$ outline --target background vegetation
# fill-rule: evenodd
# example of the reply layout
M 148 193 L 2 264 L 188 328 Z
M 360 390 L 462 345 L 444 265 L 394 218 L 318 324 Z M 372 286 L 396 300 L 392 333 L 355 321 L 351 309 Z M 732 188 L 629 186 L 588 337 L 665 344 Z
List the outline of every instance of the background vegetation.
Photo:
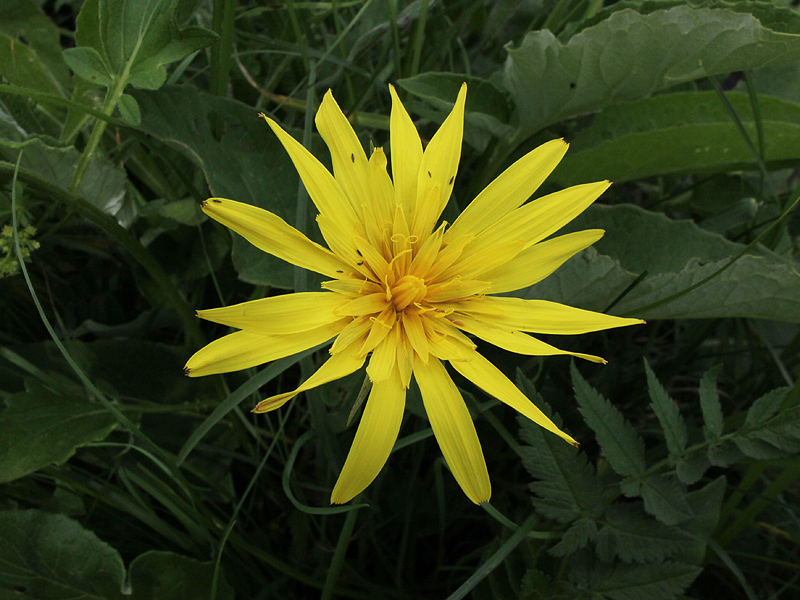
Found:
M 800 154 L 800 13 L 793 2 L 749 0 L 353 0 L 272 2 L 268 0 L 0 0 L 0 430 L 0 599 L 442 598 L 781 599 L 800 594 L 800 460 L 800 277 L 797 266 L 800 220 L 795 214 Z M 564 136 L 572 149 L 541 192 L 608 177 L 616 184 L 569 229 L 605 228 L 605 238 L 522 295 L 648 319 L 645 326 L 557 341 L 565 347 L 608 357 L 608 366 L 518 356 L 481 348 L 583 444 L 577 451 L 461 381 L 482 440 L 494 486 L 492 505 L 472 506 L 447 471 L 413 387 L 400 439 L 382 475 L 352 506 L 330 508 L 326 502 L 355 430 L 347 421 L 362 375 L 330 384 L 264 417 L 248 413 L 257 400 L 290 387 L 314 368 L 322 353 L 309 352 L 245 372 L 190 381 L 180 373 L 187 356 L 226 330 L 195 319 L 192 311 L 270 295 L 313 283 L 204 217 L 198 203 L 214 194 L 265 207 L 314 235 L 313 216 L 289 159 L 257 113 L 267 111 L 327 160 L 311 122 L 319 100 L 330 87 L 367 145 L 388 143 L 389 83 L 395 83 L 425 138 L 449 111 L 461 81 L 469 83 L 463 159 L 448 220 L 511 161 L 542 141 Z

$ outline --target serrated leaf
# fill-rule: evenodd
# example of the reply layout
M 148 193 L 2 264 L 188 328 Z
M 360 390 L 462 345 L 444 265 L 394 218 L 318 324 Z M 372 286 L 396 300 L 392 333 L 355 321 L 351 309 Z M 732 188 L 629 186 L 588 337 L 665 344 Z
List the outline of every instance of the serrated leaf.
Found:
M 641 494 L 644 501 L 644 507 L 646 511 L 654 516 L 660 521 L 668 525 L 675 525 L 691 518 L 691 511 L 685 499 L 685 491 L 675 479 L 664 475 L 650 475 L 641 482 Z
M 678 459 L 675 464 L 677 477 L 683 484 L 688 485 L 694 484 L 701 479 L 710 466 L 707 454 L 699 451 L 695 451 Z
M 732 440 L 725 440 L 721 442 L 712 443 L 708 448 L 708 459 L 712 465 L 724 468 L 742 459 L 743 454 Z
M 79 447 L 105 438 L 116 425 L 116 419 L 102 405 L 90 403 L 85 400 L 52 394 L 23 392 L 11 396 L 6 400 L 7 406 L 0 414 L 0 482 L 12 481 L 54 463 L 61 464 L 68 460 Z
M 135 558 L 130 567 L 130 580 L 132 591 L 129 600 L 195 600 L 208 597 L 211 589 L 214 570 L 214 562 L 200 562 L 191 558 L 164 551 L 149 551 Z M 234 600 L 234 591 L 221 575 L 216 600 Z
M 587 546 L 590 540 L 596 539 L 597 533 L 597 526 L 594 520 L 582 518 L 574 522 L 564 533 L 560 541 L 548 551 L 553 556 L 560 557 L 570 555 Z
M 659 522 L 646 515 L 640 503 L 611 504 L 603 520 L 604 524 L 598 535 L 597 546 L 598 557 L 609 563 L 615 555 L 625 562 L 661 562 L 667 558 L 681 554 L 685 544 L 694 538 L 680 529 Z
M 664 562 L 656 564 L 632 565 L 622 564 L 612 569 L 605 567 L 598 567 L 592 574 L 589 585 L 591 592 L 613 600 L 673 600 L 691 584 L 701 571 L 700 567 L 674 562 Z
M 541 571 L 534 569 L 529 569 L 523 577 L 520 586 L 519 596 L 520 600 L 550 600 L 555 597 L 556 587 L 551 576 Z
M 644 363 L 648 385 L 648 389 L 652 408 L 658 419 L 664 432 L 672 463 L 673 465 L 686 449 L 688 437 L 685 423 L 675 403 L 669 396 L 664 388 L 658 380 L 645 358 Z
M 758 169 L 757 160 L 726 108 L 715 92 L 678 92 L 606 107 L 589 126 L 582 130 L 571 140 L 570 151 L 552 175 L 562 186 L 607 179 L 617 182 L 629 181 L 652 176 L 690 172 L 730 170 L 735 168 Z M 774 162 L 796 160 L 800 155 L 800 105 L 773 97 L 758 96 L 762 129 L 765 142 L 765 157 Z M 752 114 L 749 95 L 741 92 L 727 92 L 726 96 L 751 139 L 757 139 L 757 126 Z
M 202 169 L 212 194 L 250 204 L 272 211 L 292 224 L 295 220 L 298 178 L 297 173 L 281 144 L 265 123 L 257 118 L 257 112 L 251 107 L 232 100 L 210 96 L 190 87 L 168 87 L 157 91 L 136 91 L 132 94 L 137 100 L 142 112 L 142 130 L 178 149 Z M 249 283 L 287 288 L 293 287 L 293 266 L 259 250 L 238 235 L 233 235 L 232 258 L 240 278 Z M 210 119 L 213 114 L 219 114 L 224 124 L 224 134 L 217 141 L 211 131 Z
M 642 15 L 631 10 L 623 10 L 572 37 L 567 43 L 562 43 L 548 30 L 529 32 L 518 47 L 510 49 L 504 70 L 504 84 L 513 97 L 519 117 L 520 137 L 524 137 L 565 118 L 596 110 L 609 104 L 638 98 L 677 84 L 718 74 L 775 64 L 785 64 L 800 59 L 800 36 L 773 30 L 765 26 L 755 16 L 724 9 L 691 8 L 687 5 Z
M 26 596 L 12 596 L 31 599 L 64 600 L 123 600 L 122 587 L 125 575 L 124 563 L 116 550 L 102 541 L 92 532 L 81 527 L 78 523 L 58 514 L 51 514 L 36 510 L 0 511 L 0 589 L 23 589 Z
M 537 481 L 530 484 L 531 491 L 536 495 L 534 506 L 539 513 L 549 518 L 565 523 L 597 514 L 603 504 L 602 484 L 587 461 L 585 456 L 576 449 L 527 420 L 520 419 L 520 437 L 529 446 L 523 447 L 523 464 L 526 469 Z M 542 399 L 530 382 L 522 373 L 518 372 L 517 383 L 521 390 L 544 412 L 558 424 L 559 420 Z
M 756 400 L 748 410 L 745 421 L 744 427 L 755 427 L 764 423 L 776 414 L 781 407 L 788 393 L 788 389 L 784 388 L 777 388 L 769 392 Z
M 107 87 L 112 84 L 114 75 L 98 51 L 90 47 L 77 47 L 64 50 L 64 60 L 73 72 L 88 82 L 97 86 L 103 86 Z
M 717 377 L 722 365 L 717 365 L 706 372 L 701 379 L 699 386 L 699 392 L 701 408 L 704 420 L 704 433 L 706 441 L 715 441 L 723 435 L 724 421 L 722 410 L 717 389 Z
M 722 502 L 725 496 L 726 484 L 726 476 L 720 476 L 715 479 L 700 489 L 689 492 L 685 497 L 693 514 L 693 518 L 681 527 L 705 542 L 716 528 L 720 518 Z
M 616 472 L 625 477 L 641 478 L 646 468 L 644 452 L 644 442 L 635 430 L 612 404 L 589 385 L 572 362 L 571 373 L 576 397 L 580 410 L 588 424 L 596 434 L 598 442 L 603 450 L 604 455 Z

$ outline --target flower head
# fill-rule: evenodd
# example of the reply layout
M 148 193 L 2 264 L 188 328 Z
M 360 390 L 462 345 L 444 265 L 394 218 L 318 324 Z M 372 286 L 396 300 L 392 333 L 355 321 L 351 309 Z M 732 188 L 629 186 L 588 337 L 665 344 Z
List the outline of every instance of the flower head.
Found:
M 319 213 L 316 219 L 328 248 L 314 242 L 271 212 L 227 199 L 211 198 L 202 210 L 268 253 L 327 277 L 322 291 L 287 294 L 199 312 L 201 318 L 240 329 L 203 347 L 187 362 L 186 373 L 195 376 L 238 370 L 297 353 L 334 338 L 327 361 L 297 389 L 265 399 L 253 409 L 259 413 L 277 409 L 299 393 L 353 373 L 364 365 L 372 386 L 355 438 L 330 501 L 345 503 L 366 488 L 380 472 L 398 436 L 407 392 L 412 376 L 418 384 L 435 437 L 457 482 L 473 503 L 488 501 L 491 492 L 488 474 L 472 419 L 443 362 L 491 395 L 572 444 L 578 444 L 542 413 L 498 368 L 477 352 L 470 335 L 524 356 L 567 354 L 602 363 L 599 357 L 560 350 L 527 334 L 576 334 L 635 324 L 642 321 L 605 315 L 542 300 L 529 300 L 495 295 L 533 285 L 602 236 L 603 230 L 583 231 L 545 240 L 586 208 L 611 184 L 606 181 L 576 186 L 525 203 L 564 156 L 568 146 L 562 139 L 547 142 L 518 160 L 480 193 L 450 227 L 438 220 L 452 192 L 461 152 L 466 89 L 463 85 L 453 109 L 424 150 L 414 125 L 393 88 L 390 124 L 392 179 L 387 172 L 387 159 L 381 147 L 368 156 L 329 90 L 316 116 L 316 124 L 331 153 L 333 174 L 273 120 L 264 117 L 287 151 Z

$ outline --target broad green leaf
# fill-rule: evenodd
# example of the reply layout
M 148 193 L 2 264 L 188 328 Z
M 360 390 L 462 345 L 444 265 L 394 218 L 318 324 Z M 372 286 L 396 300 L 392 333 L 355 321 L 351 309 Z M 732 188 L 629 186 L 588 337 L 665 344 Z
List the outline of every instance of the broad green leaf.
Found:
M 165 64 L 179 60 L 196 50 L 209 46 L 218 38 L 209 30 L 194 26 L 180 29 L 175 17 L 180 0 L 145 0 L 136 2 L 123 0 L 86 0 L 77 19 L 77 36 L 78 48 L 85 47 L 94 49 L 109 67 L 114 77 L 124 77 L 126 81 L 139 88 L 154 89 L 161 86 L 166 78 Z
M 133 94 L 139 104 L 142 114 L 142 130 L 176 148 L 197 164 L 205 175 L 211 194 L 251 204 L 274 212 L 291 224 L 295 221 L 298 176 L 288 156 L 274 134 L 252 108 L 237 102 L 204 94 L 191 87 L 168 87 L 156 92 L 138 91 Z M 241 279 L 254 284 L 290 288 L 293 284 L 293 267 L 257 249 L 238 235 L 233 234 L 232 259 Z M 214 113 L 220 115 L 224 124 L 224 132 L 220 140 L 214 139 L 209 120 Z
M 755 427 L 764 423 L 776 414 L 781 407 L 787 395 L 787 390 L 784 388 L 778 388 L 769 392 L 755 401 L 749 409 L 747 413 L 744 427 Z
M 79 447 L 104 438 L 110 433 L 116 424 L 116 418 L 101 405 L 63 395 L 44 393 L 21 392 L 7 397 L 7 407 L 0 412 L 0 482 L 12 481 L 54 463 L 61 464 L 68 460 Z
M 705 373 L 700 382 L 699 389 L 700 403 L 704 420 L 704 430 L 706 441 L 712 441 L 716 440 L 722 436 L 724 425 L 724 419 L 717 389 L 717 376 L 722 366 L 718 365 Z
M 595 474 L 593 467 L 589 465 L 584 454 L 527 420 L 520 420 L 520 437 L 528 445 L 523 447 L 523 464 L 528 472 L 538 480 L 530 484 L 530 488 L 536 497 L 533 501 L 535 509 L 546 517 L 565 523 L 581 518 L 598 516 L 603 501 L 602 484 Z M 552 416 L 552 412 L 527 378 L 518 371 L 517 382 L 521 390 L 545 413 Z M 554 420 L 558 425 L 560 420 L 556 416 Z
M 504 70 L 504 84 L 512 96 L 516 106 L 520 136 L 525 137 L 550 124 L 569 117 L 597 110 L 609 104 L 635 99 L 674 85 L 718 74 L 775 64 L 784 64 L 800 59 L 800 35 L 773 30 L 763 24 L 754 16 L 727 10 L 678 6 L 642 15 L 632 10 L 617 11 L 607 19 L 582 31 L 563 44 L 548 30 L 529 32 L 517 48 L 510 48 Z
M 686 448 L 688 439 L 685 423 L 675 403 L 669 396 L 667 392 L 658 380 L 645 358 L 645 368 L 651 405 L 664 432 L 671 459 L 673 463 L 681 456 Z
M 69 85 L 70 78 L 68 70 L 63 60 L 60 33 L 56 24 L 44 12 L 35 0 L 0 0 L 0 31 L 20 42 L 23 38 L 37 58 L 37 62 L 44 66 L 48 75 L 55 83 L 59 87 L 66 89 Z M 24 87 L 33 87 L 31 84 Z
M 94 156 L 90 162 L 80 188 L 80 196 L 100 210 L 115 217 L 124 226 L 129 225 L 136 216 L 133 198 L 126 191 L 126 172 L 102 157 Z M 59 148 L 46 145 L 42 140 L 34 138 L 22 143 L 13 143 L 0 141 L 0 156 L 11 162 L 15 162 L 20 149 L 23 149 L 21 167 L 29 169 L 62 188 L 68 190 L 81 154 L 73 147 Z
M 644 449 L 644 442 L 632 426 L 612 404 L 586 382 L 573 362 L 571 366 L 572 379 L 579 408 L 587 423 L 595 433 L 605 457 L 616 472 L 623 476 L 638 480 L 642 477 L 646 469 Z
M 446 114 L 451 110 L 461 85 L 466 82 L 468 86 L 467 100 L 465 110 L 465 140 L 478 149 L 483 150 L 490 139 L 485 132 L 497 137 L 510 137 L 514 132 L 514 128 L 509 125 L 511 110 L 508 94 L 487 80 L 476 77 L 453 73 L 423 73 L 411 78 L 402 79 L 397 82 L 400 87 L 425 100 Z
M 677 459 L 676 464 L 676 474 L 681 483 L 688 485 L 692 485 L 701 479 L 710 466 L 707 454 L 701 451 L 695 451 Z
M 653 564 L 631 565 L 621 564 L 612 569 L 600 563 L 592 574 L 587 588 L 593 593 L 612 600 L 673 600 L 691 584 L 701 571 L 700 567 L 674 562 L 666 562 Z
M 594 246 L 596 250 L 617 260 L 624 269 L 637 274 L 647 271 L 652 274 L 680 272 L 693 258 L 705 262 L 732 257 L 745 246 L 727 239 L 723 236 L 703 229 L 690 219 L 672 219 L 661 213 L 646 210 L 632 204 L 598 205 L 593 206 L 562 229 L 563 233 L 593 228 L 605 229 L 606 233 Z M 786 261 L 765 249 L 760 250 L 764 255 L 779 261 Z
M 9 595 L 3 594 L 3 598 L 23 598 L 35 600 L 123 600 L 122 588 L 125 576 L 125 569 L 119 553 L 90 531 L 64 516 L 35 510 L 0 511 L 0 589 L 9 590 Z M 24 595 L 10 595 L 11 589 L 24 590 Z
M 595 118 L 592 124 L 572 139 L 570 151 L 553 174 L 554 179 L 564 186 L 606 179 L 619 182 L 666 174 L 741 168 L 757 169 L 757 160 L 723 104 L 715 92 L 679 92 L 606 107 Z M 767 162 L 791 161 L 800 158 L 800 105 L 773 97 L 758 96 Z M 752 140 L 757 140 L 757 131 L 749 96 L 739 92 L 727 92 L 727 97 Z
M 692 541 L 692 537 L 680 529 L 655 520 L 644 512 L 642 504 L 635 502 L 614 504 L 610 506 L 603 519 L 604 524 L 598 535 L 597 547 L 598 557 L 607 562 L 611 562 L 613 556 L 617 556 L 625 562 L 660 562 L 668 558 L 680 556 L 686 543 Z
M 800 274 L 792 262 L 764 248 L 757 249 L 758 254 L 742 256 L 729 268 L 700 287 L 667 303 L 645 310 L 640 310 L 651 304 L 680 293 L 714 273 L 728 263 L 745 246 L 730 241 L 717 234 L 703 230 L 689 220 L 676 221 L 659 214 L 628 205 L 598 206 L 594 207 L 565 228 L 564 232 L 596 227 L 606 229 L 606 235 L 592 248 L 571 259 L 555 273 L 540 283 L 514 294 L 521 297 L 552 300 L 602 312 L 633 283 L 638 275 L 645 274 L 612 309 L 613 314 L 631 314 L 646 319 L 748 317 L 800 323 Z
M 98 51 L 91 47 L 84 46 L 64 50 L 64 59 L 69 67 L 79 76 L 88 82 L 97 86 L 111 86 L 114 76 L 105 60 Z
M 197 600 L 210 597 L 214 567 L 214 562 L 200 562 L 191 558 L 164 551 L 154 551 L 145 553 L 135 558 L 130 565 L 130 581 L 132 592 L 129 600 Z M 233 600 L 234 596 L 233 590 L 220 574 L 216 600 Z
M 645 510 L 667 525 L 675 525 L 687 521 L 691 516 L 691 511 L 685 499 L 685 491 L 675 478 L 664 475 L 655 474 L 647 476 L 641 483 L 641 495 L 644 501 Z
M 40 60 L 35 50 L 26 44 L 4 33 L 0 33 L 0 75 L 11 84 L 33 89 L 52 94 L 59 93 L 58 84 Z

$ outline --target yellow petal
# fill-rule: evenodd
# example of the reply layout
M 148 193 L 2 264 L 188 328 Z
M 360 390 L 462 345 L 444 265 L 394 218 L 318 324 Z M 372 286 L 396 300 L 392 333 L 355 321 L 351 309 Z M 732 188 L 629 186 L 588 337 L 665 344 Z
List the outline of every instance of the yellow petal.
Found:
M 349 199 L 352 206 L 357 207 L 366 200 L 365 195 L 367 189 L 367 159 L 362 146 L 350 123 L 341 110 L 334 98 L 332 92 L 328 90 L 323 99 L 315 118 L 317 129 L 329 148 L 335 178 Z
M 365 360 L 364 357 L 358 357 L 352 352 L 346 350 L 333 355 L 312 375 L 301 385 L 293 391 L 273 396 L 259 402 L 252 412 L 259 413 L 272 411 L 280 407 L 300 393 L 346 376 L 361 368 Z
M 225 307 L 196 311 L 199 317 L 213 322 L 240 329 L 272 335 L 285 334 L 292 334 L 316 328 L 336 321 L 342 318 L 334 312 L 348 302 L 348 298 L 329 292 L 304 292 L 265 298 Z
M 423 318 L 419 315 L 408 312 L 403 315 L 402 324 L 405 336 L 408 340 L 412 347 L 423 363 L 427 363 L 428 359 L 428 341 L 423 324 Z
M 611 185 L 609 181 L 574 186 L 535 200 L 511 212 L 480 234 L 462 253 L 462 260 L 466 260 L 497 244 L 511 240 L 521 240 L 525 242 L 525 248 L 529 247 L 551 235 L 577 216 L 587 208 Z
M 395 191 L 395 201 L 410 210 L 414 209 L 417 193 L 417 179 L 423 154 L 422 144 L 418 133 L 412 121 L 399 98 L 394 87 L 389 85 L 392 102 L 390 121 L 390 142 L 392 175 Z
M 572 437 L 562 431 L 537 407 L 496 367 L 477 352 L 473 352 L 471 357 L 467 360 L 451 362 L 453 368 L 487 393 L 510 406 L 539 425 L 561 437 L 574 446 L 579 445 Z
M 392 335 L 387 332 L 375 348 L 371 356 L 367 369 L 367 373 L 373 383 L 385 381 L 394 373 L 399 379 L 399 372 L 396 365 L 397 335 Z M 400 327 L 400 324 L 396 322 L 393 327 Z
M 437 280 L 446 281 L 457 277 L 473 279 L 477 278 L 488 281 L 482 274 L 486 271 L 492 270 L 513 260 L 525 247 L 525 243 L 521 240 L 509 240 L 490 245 L 483 245 L 481 250 L 475 253 L 469 253 L 438 276 Z
M 585 359 L 593 362 L 605 364 L 607 361 L 600 357 L 592 355 L 567 351 L 559 349 L 520 331 L 507 330 L 484 323 L 471 317 L 459 316 L 457 320 L 453 318 L 452 322 L 462 329 L 496 346 L 514 353 L 526 355 L 539 356 L 569 355 Z
M 351 232 L 357 222 L 357 217 L 352 205 L 340 186 L 329 171 L 301 144 L 286 132 L 274 121 L 265 115 L 262 115 L 285 148 L 297 170 L 310 197 L 321 214 L 325 215 L 335 221 L 344 232 Z
M 376 317 L 370 317 L 371 327 L 367 337 L 359 349 L 360 354 L 365 355 L 375 349 L 387 336 L 391 331 L 397 319 L 397 314 L 392 306 L 388 306 Z
M 455 221 L 448 232 L 448 236 L 456 236 L 471 233 L 477 234 L 493 224 L 513 210 L 520 207 L 539 187 L 559 163 L 569 147 L 562 139 L 555 139 L 545 143 L 528 153 L 509 167 L 483 190 L 465 209 Z
M 322 282 L 321 287 L 327 290 L 350 297 L 358 296 L 364 294 L 375 293 L 382 291 L 381 287 L 374 283 L 366 280 L 354 279 L 342 279 Z
M 331 354 L 337 353 L 355 343 L 362 344 L 372 327 L 372 323 L 369 318 L 364 316 L 353 319 L 341 331 L 334 342 L 330 350 Z
M 415 207 L 414 234 L 428 236 L 451 195 L 460 159 L 463 136 L 464 115 L 467 87 L 464 83 L 460 90 L 453 109 L 429 143 L 423 154 L 417 179 L 417 203 Z M 432 198 L 429 193 L 434 187 L 438 187 L 438 193 Z M 433 208 L 420 206 L 424 202 L 433 203 Z M 417 219 L 417 214 L 425 216 L 422 220 Z
M 414 366 L 414 376 L 419 386 L 425 408 L 435 436 L 446 461 L 457 482 L 470 500 L 477 504 L 488 501 L 491 494 L 491 486 L 480 444 L 472 419 L 460 393 L 440 361 L 432 358 L 427 365 L 418 359 Z
M 193 377 L 229 372 L 248 368 L 300 352 L 329 340 L 343 327 L 347 320 L 343 319 L 334 323 L 292 335 L 273 336 L 243 331 L 232 333 L 210 343 L 199 350 L 190 358 L 185 367 L 186 374 Z
M 337 311 L 340 316 L 359 316 L 372 314 L 381 312 L 387 308 L 388 303 L 384 292 L 379 292 L 357 297 L 346 304 Z
M 644 323 L 641 319 L 619 317 L 581 309 L 553 302 L 541 300 L 528 300 L 519 298 L 487 296 L 482 301 L 469 306 L 473 316 L 502 327 L 537 333 L 556 334 L 579 334 Z M 489 310 L 496 309 L 503 310 L 502 314 L 481 314 L 484 306 Z
M 457 300 L 485 292 L 491 286 L 487 282 L 472 280 L 452 279 L 428 286 L 425 300 L 429 302 L 444 302 Z
M 203 212 L 245 238 L 257 248 L 302 268 L 318 272 L 330 277 L 338 278 L 350 273 L 354 270 L 330 251 L 312 241 L 275 214 L 251 205 L 220 198 L 212 198 L 203 203 Z
M 487 293 L 500 293 L 525 288 L 542 280 L 551 274 L 572 256 L 599 240 L 604 234 L 603 230 L 596 229 L 581 231 L 561 236 L 541 242 L 521 252 L 511 260 L 506 263 L 487 272 L 481 273 L 481 279 L 491 282 L 491 286 Z
M 388 379 L 374 383 L 368 399 L 357 431 L 343 468 L 331 495 L 331 504 L 340 504 L 348 502 L 366 488 L 376 477 L 385 463 L 394 445 L 401 425 L 404 409 L 406 391 L 397 372 Z

